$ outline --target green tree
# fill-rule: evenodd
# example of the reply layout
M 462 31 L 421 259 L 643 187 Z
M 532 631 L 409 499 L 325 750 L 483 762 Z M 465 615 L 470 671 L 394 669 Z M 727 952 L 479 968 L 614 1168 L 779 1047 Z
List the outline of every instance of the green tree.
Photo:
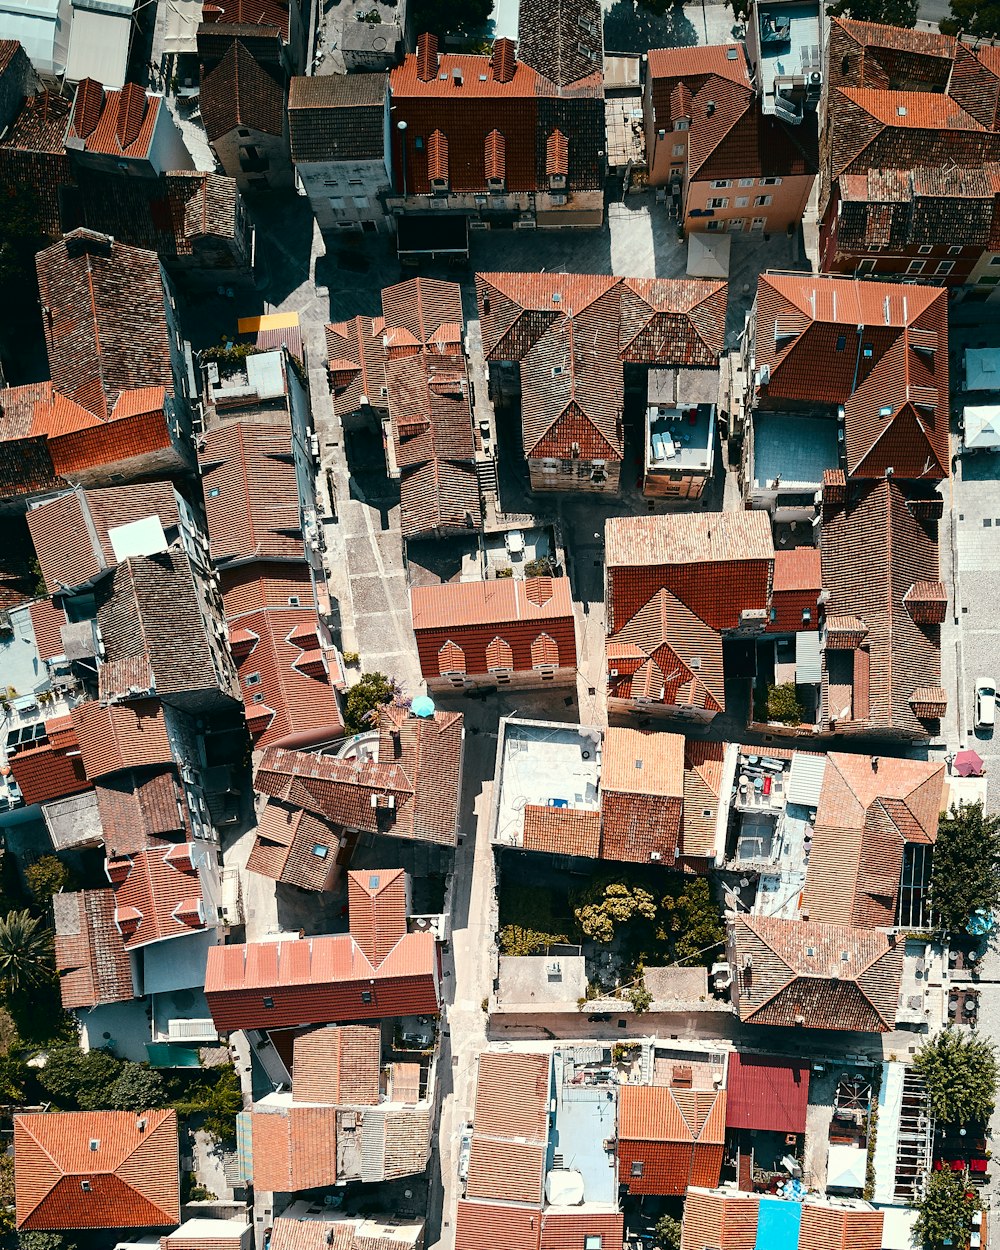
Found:
M 0 1151 L 0 1235 L 13 1233 L 15 1225 L 14 1159 L 12 1154 Z
M 986 1123 L 989 1119 L 995 1103 L 998 1073 L 996 1051 L 993 1042 L 973 1034 L 964 1035 L 949 1025 L 923 1045 L 914 1057 L 913 1064 L 922 1077 L 927 1089 L 930 1110 L 938 1120 L 946 1124 Z
M 624 993 L 624 997 L 632 1006 L 637 1015 L 648 1011 L 653 1001 L 653 997 L 645 983 L 644 977 L 640 975 L 637 979 Z
M 62 1233 L 47 1231 L 22 1231 L 18 1233 L 17 1250 L 76 1250 L 75 1243 L 68 1242 Z
M 344 721 L 348 734 L 355 734 L 372 727 L 372 723 L 379 708 L 392 702 L 400 690 L 394 680 L 379 672 L 364 673 L 358 682 L 349 689 L 346 699 Z
M 918 13 L 918 0 L 839 0 L 828 7 L 827 12 L 830 16 L 847 17 L 860 21 L 873 22 L 906 28 L 914 28 Z
M 795 684 L 790 682 L 779 685 L 769 685 L 767 689 L 766 704 L 767 719 L 794 727 L 801 724 L 804 709 L 798 700 Z
M 0 976 L 8 994 L 17 994 L 50 981 L 55 977 L 51 932 L 44 927 L 42 919 L 33 916 L 26 910 L 12 911 L 0 919 Z
M 583 893 L 573 911 L 576 921 L 584 935 L 602 943 L 611 943 L 620 925 L 639 917 L 649 920 L 656 918 L 657 910 L 654 897 L 649 891 L 622 881 L 606 881 L 596 883 Z
M 680 1250 L 681 1242 L 681 1222 L 668 1215 L 664 1215 L 659 1219 L 654 1228 L 654 1243 L 662 1250 Z
M 965 1246 L 969 1245 L 973 1213 L 981 1206 L 978 1199 L 968 1185 L 965 1175 L 945 1170 L 929 1173 L 924 1193 L 915 1204 L 918 1214 L 914 1229 L 916 1239 L 928 1250 L 935 1250 L 947 1246 Z
M 108 1097 L 124 1067 L 123 1062 L 106 1050 L 83 1051 L 71 1043 L 61 1043 L 50 1049 L 45 1065 L 38 1071 L 38 1081 L 54 1103 L 62 1109 L 92 1110 L 109 1107 Z
M 108 1091 L 107 1100 L 103 1105 L 109 1109 L 139 1112 L 151 1109 L 159 1109 L 167 1106 L 169 1101 L 162 1075 L 145 1064 L 126 1062 Z
M 953 809 L 940 820 L 933 855 L 930 889 L 930 903 L 936 924 L 943 932 L 964 932 L 970 918 L 979 909 L 991 914 L 1000 902 L 1000 815 L 985 816 L 981 802 Z
M 454 0 L 416 0 L 414 7 L 414 28 L 418 35 L 426 32 L 435 34 L 442 42 L 447 35 L 468 35 L 484 27 L 492 10 L 492 0 L 462 0 L 462 4 L 456 4 Z
M 661 901 L 661 917 L 658 937 L 669 942 L 673 958 L 678 961 L 692 961 L 711 963 L 725 939 L 725 932 L 720 911 L 713 900 L 707 879 L 700 877 L 688 880 L 677 897 L 667 895 Z
M 544 953 L 547 946 L 567 941 L 565 935 L 544 933 L 518 925 L 504 925 L 500 931 L 500 950 L 503 955 L 512 956 L 528 956 Z
M 173 1104 L 179 1115 L 187 1117 L 203 1114 L 202 1129 L 218 1143 L 235 1141 L 237 1116 L 243 1109 L 243 1100 L 238 1075 L 231 1065 L 218 1070 L 217 1079 L 192 1091 L 189 1097 Z
M 940 23 L 940 30 L 946 34 L 956 34 L 960 31 L 976 36 L 994 37 L 1000 34 L 1000 0 L 950 0 L 950 16 Z
M 65 864 L 57 856 L 47 855 L 41 857 L 25 869 L 25 876 L 27 887 L 35 901 L 43 908 L 47 908 L 51 898 L 62 890 L 69 884 L 70 874 Z

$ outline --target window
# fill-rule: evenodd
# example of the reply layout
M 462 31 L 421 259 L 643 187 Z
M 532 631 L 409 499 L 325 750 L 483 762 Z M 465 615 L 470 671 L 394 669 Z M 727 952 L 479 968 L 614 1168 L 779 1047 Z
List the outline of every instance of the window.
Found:
M 933 245 L 921 245 L 918 249 L 919 255 L 930 255 L 933 250 Z
M 99 1139 L 90 1139 L 89 1144 L 89 1148 L 91 1152 L 95 1152 L 99 1150 L 100 1144 Z
M 1000 266 L 1000 254 L 991 256 L 989 264 L 992 266 Z
M 740 178 L 737 185 L 741 188 L 748 188 L 754 185 L 754 178 Z
M 955 256 L 960 255 L 962 251 L 962 247 L 958 245 L 953 245 L 948 247 L 948 255 L 952 255 Z
M 602 1250 L 602 1244 L 603 1240 L 601 1235 L 585 1235 L 584 1240 L 584 1250 Z
M 354 196 L 354 208 L 361 210 L 366 210 L 370 208 L 370 201 L 368 196 Z
M 710 220 L 707 224 L 707 230 L 710 232 L 717 232 L 721 230 L 723 222 L 716 220 Z
M 811 622 L 811 610 L 807 608 L 802 610 L 802 623 L 807 624 Z
M 257 704 L 262 703 L 264 699 L 264 694 L 261 692 L 255 692 L 252 696 L 252 703 Z
M 81 1180 L 81 1190 L 85 1193 L 91 1193 L 91 1182 L 88 1180 Z
M 990 287 L 994 287 L 1000 284 L 1000 277 L 996 276 L 986 276 L 978 279 L 977 286 Z
M 762 217 L 754 217 L 752 223 L 752 231 L 763 231 L 766 226 L 766 218 Z
M 336 211 L 344 209 L 344 198 L 339 196 L 333 196 L 329 198 L 330 207 Z
M 676 131 L 687 131 L 689 128 L 689 120 L 685 118 L 682 118 L 675 121 L 673 128 Z
M 245 681 L 246 686 L 250 687 L 258 685 L 261 683 L 261 675 L 258 671 L 247 675 Z
M 266 152 L 261 151 L 256 145 L 250 144 L 239 148 L 239 159 L 241 170 L 247 173 L 259 173 L 265 171 L 269 168 L 269 158 Z
M 735 198 L 735 207 L 738 209 L 747 207 L 749 203 L 749 198 L 745 196 L 741 196 Z
M 329 851 L 329 847 L 322 844 L 314 844 L 312 848 L 312 854 L 316 857 L 322 859 L 327 858 Z
M 729 233 L 743 232 L 745 228 L 745 219 L 741 218 L 734 218 L 729 221 L 728 226 Z
M 416 151 L 422 151 L 424 147 L 424 141 L 422 137 L 417 136 L 414 140 L 414 146 Z
M 846 346 L 846 336 L 840 334 L 836 341 L 836 351 L 841 352 L 845 350 Z
M 274 1005 L 273 997 L 265 996 L 262 1000 L 264 1009 L 273 1009 Z
M 672 154 L 674 158 L 679 158 L 684 156 L 686 150 L 684 145 L 673 145 Z
M 924 268 L 924 262 L 919 260 L 913 260 L 908 263 L 907 270 L 906 272 L 910 274 L 919 274 L 923 272 Z
M 298 595 L 288 596 L 288 602 L 289 606 L 297 608 L 301 606 L 300 598 Z
M 219 497 L 220 491 L 219 487 L 212 487 L 209 491 L 209 498 L 215 498 Z
M 644 1161 L 634 1161 L 631 1164 L 630 1173 L 631 1177 L 640 1178 L 643 1176 L 644 1166 Z
M 370 219 L 366 219 L 361 221 L 362 228 L 364 232 L 373 233 L 377 232 L 377 226 L 375 221 Z
M 876 261 L 872 259 L 863 259 L 858 264 L 856 272 L 856 276 L 863 276 L 871 273 L 875 270 Z
M 782 181 L 781 177 L 768 177 L 760 179 L 760 186 L 777 186 L 781 185 Z
M 770 206 L 772 202 L 772 196 L 768 195 L 756 196 L 754 202 L 754 207 L 763 207 Z
M 946 275 L 951 273 L 954 268 L 954 261 L 942 261 L 937 263 L 936 273 L 940 275 Z
M 729 189 L 733 183 L 728 179 L 714 180 L 711 185 L 715 189 Z
M 368 1005 L 372 1004 L 373 1000 L 373 996 L 371 990 L 363 990 L 361 993 L 361 1000 L 363 1004 Z
M 362 179 L 348 179 L 349 185 L 353 187 L 360 187 L 364 185 Z
M 729 202 L 728 197 L 713 197 L 708 200 L 708 207 L 712 209 L 725 210 L 728 206 Z
M 238 129 L 238 136 L 241 138 L 250 138 L 250 131 L 247 129 Z

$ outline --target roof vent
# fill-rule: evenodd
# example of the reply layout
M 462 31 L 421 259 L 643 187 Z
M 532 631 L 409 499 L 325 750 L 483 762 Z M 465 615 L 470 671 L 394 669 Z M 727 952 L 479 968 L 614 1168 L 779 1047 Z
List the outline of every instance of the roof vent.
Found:
M 369 889 L 378 889 L 379 885 L 380 879 L 378 875 L 373 874 L 369 876 Z
M 557 292 L 552 292 L 551 299 L 554 304 L 558 304 L 561 303 L 562 297 L 561 293 Z
M 846 950 L 841 952 L 841 960 L 844 962 L 850 962 L 850 952 Z

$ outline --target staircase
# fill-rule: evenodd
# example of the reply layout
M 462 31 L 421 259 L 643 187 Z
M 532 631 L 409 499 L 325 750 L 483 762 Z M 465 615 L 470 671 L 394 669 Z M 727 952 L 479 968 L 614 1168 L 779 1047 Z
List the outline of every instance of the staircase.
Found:
M 476 470 L 480 493 L 496 495 L 498 491 L 498 479 L 495 459 L 491 458 L 476 461 Z

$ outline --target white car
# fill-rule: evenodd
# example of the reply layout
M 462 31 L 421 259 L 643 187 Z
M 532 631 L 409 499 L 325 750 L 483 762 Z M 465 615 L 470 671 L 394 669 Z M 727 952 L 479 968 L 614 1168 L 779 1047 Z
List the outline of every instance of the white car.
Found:
M 979 677 L 976 682 L 975 715 L 975 728 L 993 728 L 995 724 L 996 706 L 996 680 L 988 677 Z

